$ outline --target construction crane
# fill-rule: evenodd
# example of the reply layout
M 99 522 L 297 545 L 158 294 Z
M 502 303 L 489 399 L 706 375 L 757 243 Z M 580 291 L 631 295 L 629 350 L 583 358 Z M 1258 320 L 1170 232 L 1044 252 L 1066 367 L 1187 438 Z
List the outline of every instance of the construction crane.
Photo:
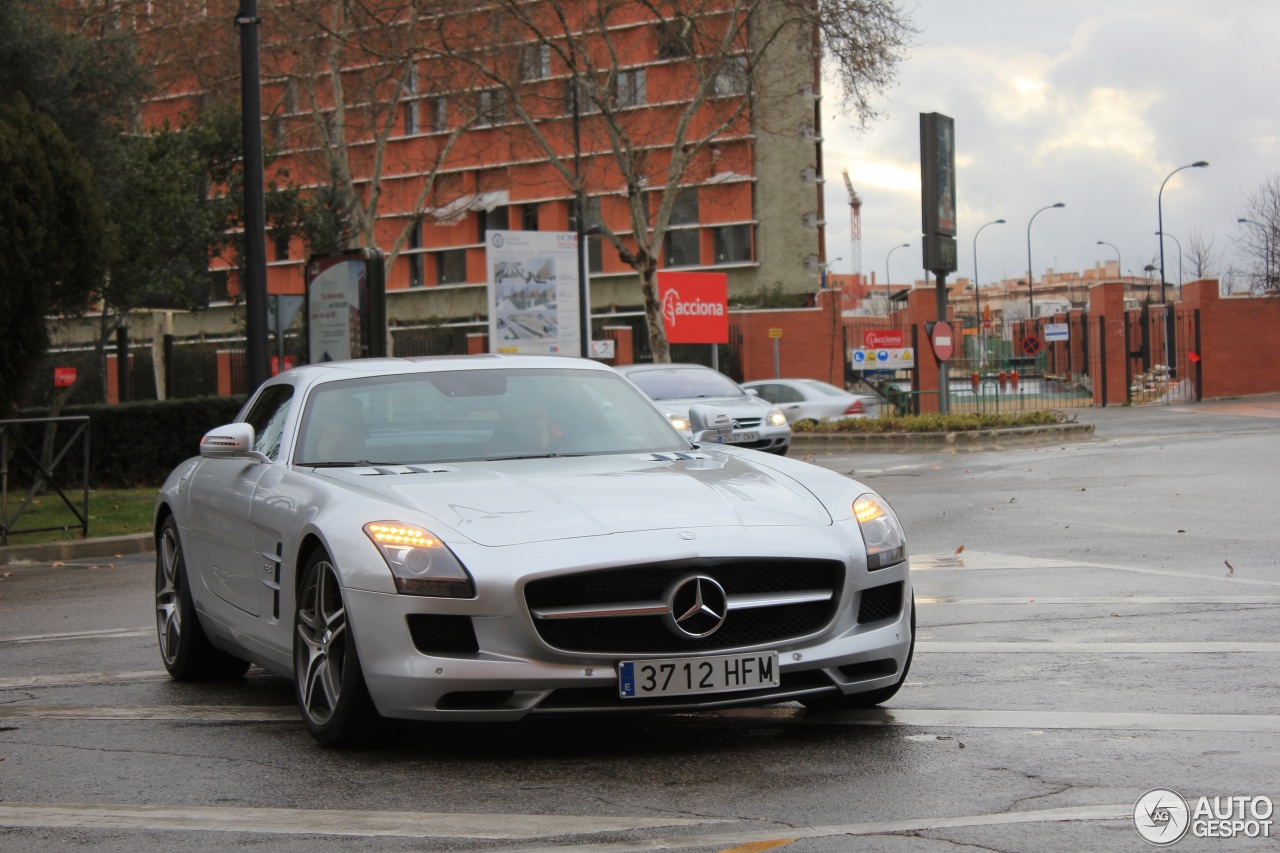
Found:
M 861 199 L 856 192 L 851 181 L 847 168 L 842 170 L 843 176 L 848 192 L 851 215 L 851 235 L 852 239 L 851 254 L 852 265 L 855 281 L 861 282 L 861 259 L 862 255 L 861 240 Z

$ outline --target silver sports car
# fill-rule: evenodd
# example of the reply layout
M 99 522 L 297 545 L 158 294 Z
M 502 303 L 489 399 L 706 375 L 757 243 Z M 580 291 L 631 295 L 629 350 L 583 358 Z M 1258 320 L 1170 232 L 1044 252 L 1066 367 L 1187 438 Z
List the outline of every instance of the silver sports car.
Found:
M 319 741 L 336 744 L 360 735 L 381 715 L 422 720 L 513 720 L 526 715 L 688 710 L 797 700 L 811 707 L 864 707 L 888 700 L 905 680 L 914 645 L 914 606 L 904 534 L 889 504 L 865 486 L 816 466 L 719 442 L 734 426 L 725 412 L 695 404 L 690 413 L 692 442 L 637 388 L 610 367 L 565 357 L 476 356 L 336 362 L 288 370 L 262 385 L 232 424 L 209 431 L 198 456 L 179 465 L 163 485 L 156 508 L 156 607 L 160 651 L 167 670 L 179 680 L 238 677 L 252 662 L 293 680 L 304 723 Z

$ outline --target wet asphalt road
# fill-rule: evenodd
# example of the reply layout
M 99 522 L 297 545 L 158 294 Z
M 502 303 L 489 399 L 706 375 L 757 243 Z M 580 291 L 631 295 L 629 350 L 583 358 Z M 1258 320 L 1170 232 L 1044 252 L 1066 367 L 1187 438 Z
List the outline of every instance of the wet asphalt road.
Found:
M 257 672 L 233 685 L 178 685 L 163 677 L 152 630 L 150 556 L 3 567 L 0 582 L 0 850 L 555 850 L 784 850 L 789 851 L 1148 850 L 1132 824 L 1134 802 L 1151 788 L 1169 788 L 1185 797 L 1280 795 L 1280 537 L 1275 484 L 1280 480 L 1280 401 L 1252 401 L 1157 409 L 1084 411 L 1098 437 L 1081 444 L 969 454 L 869 454 L 815 457 L 811 461 L 858 478 L 890 498 L 911 537 L 920 628 L 915 662 L 906 686 L 882 711 L 806 715 L 798 705 L 621 722 L 540 722 L 507 726 L 388 726 L 374 745 L 340 752 L 316 747 L 296 719 L 289 682 Z M 1276 840 L 1185 838 L 1174 850 L 1276 849 Z

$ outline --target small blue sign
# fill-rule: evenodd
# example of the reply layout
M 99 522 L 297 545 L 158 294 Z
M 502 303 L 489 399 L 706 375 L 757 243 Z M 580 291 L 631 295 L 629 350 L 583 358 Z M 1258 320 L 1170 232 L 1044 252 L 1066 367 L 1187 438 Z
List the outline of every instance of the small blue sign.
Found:
M 861 350 L 858 350 L 853 352 L 853 362 L 856 364 L 860 364 L 865 362 L 866 358 L 866 354 Z
M 620 688 L 620 696 L 625 697 L 632 697 L 636 696 L 635 689 L 634 662 L 623 662 L 620 666 L 619 670 Z
M 879 350 L 876 354 L 877 361 L 882 362 L 887 362 L 889 358 L 889 352 L 886 350 Z

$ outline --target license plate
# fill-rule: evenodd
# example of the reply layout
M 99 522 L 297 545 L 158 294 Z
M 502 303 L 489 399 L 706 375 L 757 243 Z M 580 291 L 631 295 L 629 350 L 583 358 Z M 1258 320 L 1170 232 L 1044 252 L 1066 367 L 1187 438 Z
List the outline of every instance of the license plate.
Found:
M 753 689 L 779 685 L 778 656 L 775 651 L 748 654 L 689 657 L 619 662 L 618 667 L 620 697 L 625 698 L 703 694 Z
M 739 433 L 735 432 L 728 435 L 724 438 L 726 443 L 738 443 L 753 442 L 758 440 L 759 436 L 758 432 L 743 432 Z

